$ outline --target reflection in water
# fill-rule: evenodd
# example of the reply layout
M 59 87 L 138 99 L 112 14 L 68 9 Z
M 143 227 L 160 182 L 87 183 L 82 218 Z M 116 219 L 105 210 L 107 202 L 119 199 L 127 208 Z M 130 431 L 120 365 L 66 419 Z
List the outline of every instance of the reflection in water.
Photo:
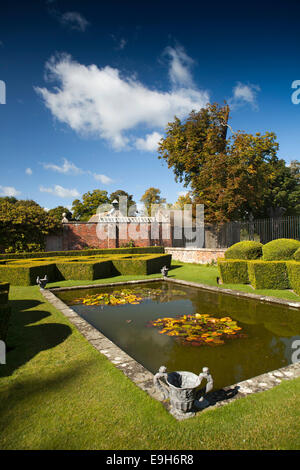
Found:
M 155 374 L 161 365 L 165 365 L 169 371 L 186 370 L 199 374 L 203 366 L 208 366 L 214 378 L 215 388 L 220 388 L 286 365 L 291 363 L 291 345 L 293 340 L 300 339 L 300 319 L 299 310 L 278 305 L 243 299 L 232 296 L 184 286 L 178 287 L 166 282 L 159 282 L 130 287 L 137 295 L 143 289 L 144 299 L 139 305 L 97 305 L 93 306 L 75 305 L 73 309 L 139 362 Z M 172 337 L 160 334 L 156 328 L 147 328 L 146 324 L 159 318 L 193 314 L 197 312 L 219 318 L 228 316 L 235 320 L 248 337 L 225 341 L 225 344 L 213 347 L 206 345 L 199 347 L 181 344 Z M 113 292 L 116 288 L 86 289 L 62 292 L 58 296 L 69 305 L 76 297 L 103 292 Z

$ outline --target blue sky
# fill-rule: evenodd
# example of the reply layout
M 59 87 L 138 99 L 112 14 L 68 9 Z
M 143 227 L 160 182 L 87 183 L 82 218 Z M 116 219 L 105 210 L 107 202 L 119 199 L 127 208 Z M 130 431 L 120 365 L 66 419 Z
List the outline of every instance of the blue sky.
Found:
M 97 2 L 91 0 L 83 1 L 31 1 L 1 2 L 0 29 L 0 78 L 6 85 L 6 104 L 0 104 L 1 171 L 0 176 L 0 194 L 33 199 L 48 209 L 60 205 L 70 206 L 73 200 L 89 190 L 104 189 L 110 193 L 118 189 L 127 190 L 137 202 L 148 187 L 157 186 L 168 202 L 174 202 L 184 187 L 175 183 L 173 173 L 157 158 L 156 141 L 163 135 L 167 122 L 173 120 L 175 114 L 183 118 L 193 109 L 198 109 L 208 101 L 222 103 L 226 98 L 232 108 L 230 124 L 234 130 L 241 129 L 251 133 L 273 131 L 277 134 L 280 147 L 279 156 L 288 162 L 299 157 L 300 132 L 300 106 L 292 103 L 292 82 L 300 78 L 300 56 L 299 1 L 272 2 L 255 2 L 226 2 L 124 1 Z

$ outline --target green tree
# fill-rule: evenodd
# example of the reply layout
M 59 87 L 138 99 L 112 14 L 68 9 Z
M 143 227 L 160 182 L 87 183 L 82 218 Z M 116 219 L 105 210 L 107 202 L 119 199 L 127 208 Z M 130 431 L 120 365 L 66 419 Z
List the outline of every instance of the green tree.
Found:
M 70 220 L 72 219 L 72 214 L 69 209 L 63 206 L 58 206 L 54 208 L 53 208 L 48 211 L 48 214 L 55 217 L 55 219 L 59 222 L 61 222 L 63 217 L 62 215 L 64 212 L 67 216 L 67 219 Z
M 287 210 L 292 211 L 292 197 L 286 197 L 278 191 L 282 189 L 282 174 L 291 177 L 286 185 L 294 188 L 290 171 L 286 171 L 286 165 L 277 158 L 278 145 L 275 133 L 267 132 L 263 135 L 259 133 L 252 135 L 241 131 L 233 132 L 231 137 L 227 139 L 227 133 L 229 114 L 229 109 L 227 105 L 222 107 L 216 104 L 211 104 L 197 112 L 193 111 L 183 123 L 176 116 L 174 122 L 168 124 L 166 131 L 166 136 L 159 144 L 159 157 L 167 162 L 169 168 L 173 169 L 176 181 L 183 182 L 186 187 L 190 186 L 190 192 L 195 203 L 204 203 L 205 211 L 205 221 L 210 222 L 225 222 L 231 220 L 237 220 L 247 217 L 252 213 L 254 217 L 265 217 L 271 207 L 283 207 Z
M 92 191 L 89 191 L 82 196 L 82 202 L 78 199 L 73 201 L 71 212 L 72 211 L 74 219 L 83 221 L 87 221 L 96 213 L 99 206 L 104 204 L 108 204 L 109 200 L 107 191 L 97 189 Z
M 166 202 L 166 199 L 161 197 L 160 195 L 161 193 L 160 189 L 152 187 L 149 187 L 145 192 L 141 198 L 141 202 L 145 205 L 147 212 L 149 216 L 151 215 L 151 211 L 152 205 L 157 204 L 162 204 Z
M 130 208 L 136 207 L 136 203 L 133 199 L 133 195 L 131 195 L 125 191 L 123 190 L 117 190 L 113 192 L 112 192 L 109 197 L 109 202 L 111 203 L 115 200 L 117 200 L 119 203 L 119 198 L 122 197 L 127 197 L 127 215 L 128 213 Z
M 61 226 L 54 217 L 50 215 L 41 207 L 37 204 L 28 204 L 28 202 L 17 201 L 17 203 L 5 200 L 0 202 L 0 243 L 1 251 L 12 252 L 41 251 L 45 248 L 45 238 L 48 234 L 56 232 L 60 230 Z

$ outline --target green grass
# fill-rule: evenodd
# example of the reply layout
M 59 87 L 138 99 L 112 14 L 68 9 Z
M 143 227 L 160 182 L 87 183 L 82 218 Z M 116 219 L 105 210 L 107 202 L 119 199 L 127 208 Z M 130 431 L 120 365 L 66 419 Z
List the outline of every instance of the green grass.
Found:
M 98 353 L 61 313 L 45 301 L 37 287 L 12 287 L 10 295 L 13 313 L 9 334 L 8 364 L 0 367 L 0 449 L 136 449 L 166 450 L 219 449 L 300 449 L 300 379 L 284 382 L 270 391 L 250 396 L 214 410 L 208 410 L 186 421 L 178 422 L 162 406 L 137 387 L 102 355 Z M 217 268 L 174 263 L 175 268 L 170 271 L 171 276 L 210 285 L 216 285 Z M 141 278 L 146 276 L 120 276 L 100 282 L 120 281 Z M 64 281 L 52 285 L 83 285 L 83 281 Z M 100 283 L 98 281 L 88 281 L 84 284 Z M 295 301 L 300 298 L 289 292 Z M 241 288 L 234 284 L 233 289 Z

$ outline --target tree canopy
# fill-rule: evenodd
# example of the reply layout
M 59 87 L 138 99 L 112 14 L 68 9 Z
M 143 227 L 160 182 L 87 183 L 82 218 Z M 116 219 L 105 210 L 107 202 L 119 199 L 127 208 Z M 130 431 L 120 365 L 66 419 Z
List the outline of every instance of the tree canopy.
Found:
M 230 138 L 227 138 L 229 111 L 228 105 L 222 106 L 215 104 L 210 104 L 198 112 L 192 111 L 184 122 L 175 117 L 174 122 L 169 123 L 166 129 L 166 136 L 159 144 L 159 157 L 167 162 L 169 168 L 173 169 L 176 181 L 183 182 L 185 186 L 190 188 L 190 193 L 194 202 L 204 204 L 205 210 L 205 221 L 210 222 L 223 222 L 246 218 L 251 214 L 257 218 L 269 216 L 272 209 L 280 207 L 288 215 L 300 213 L 299 202 L 299 168 L 296 161 L 290 168 L 277 155 L 279 145 L 273 132 L 266 132 L 263 136 L 259 133 L 252 135 L 241 131 L 233 132 Z
M 82 196 L 82 201 L 76 198 L 73 202 L 71 210 L 73 214 L 73 216 L 76 220 L 87 221 L 96 213 L 99 206 L 105 204 L 109 204 L 110 201 L 108 195 L 107 191 L 103 190 L 96 189 L 92 191 L 89 191 Z
M 1 197 L 0 202 L 0 239 L 1 251 L 12 252 L 43 251 L 45 246 L 45 236 L 51 233 L 55 233 L 60 229 L 61 225 L 54 217 L 50 215 L 38 204 L 33 201 L 21 201 L 23 200 L 11 201 Z
M 152 187 L 149 187 L 145 192 L 141 198 L 141 202 L 143 202 L 147 211 L 148 215 L 151 216 L 151 211 L 152 205 L 158 204 L 162 204 L 166 202 L 166 199 L 161 197 L 160 195 L 161 193 L 160 189 Z

